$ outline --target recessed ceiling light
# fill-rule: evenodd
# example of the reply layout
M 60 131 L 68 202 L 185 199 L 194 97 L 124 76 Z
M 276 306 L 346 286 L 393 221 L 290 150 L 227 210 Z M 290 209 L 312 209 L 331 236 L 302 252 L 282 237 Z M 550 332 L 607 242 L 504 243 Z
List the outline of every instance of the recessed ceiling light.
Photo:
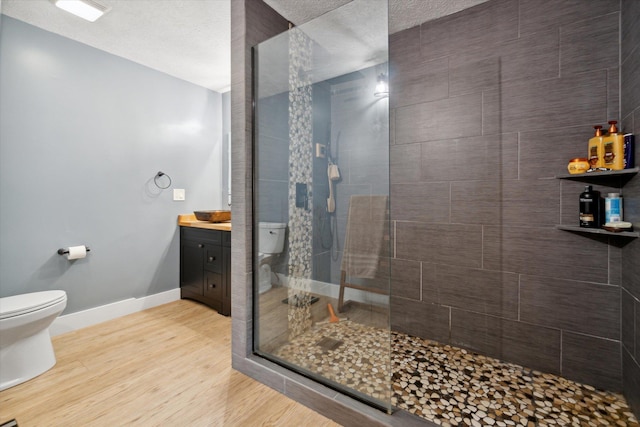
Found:
M 108 11 L 109 8 L 92 0 L 54 0 L 54 4 L 58 7 L 66 11 L 91 22 L 95 21 Z

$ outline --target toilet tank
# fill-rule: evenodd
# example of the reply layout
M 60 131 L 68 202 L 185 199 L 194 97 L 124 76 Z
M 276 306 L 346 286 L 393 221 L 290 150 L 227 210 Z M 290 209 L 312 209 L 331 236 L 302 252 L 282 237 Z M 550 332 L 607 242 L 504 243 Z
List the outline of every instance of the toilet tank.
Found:
M 259 222 L 259 247 L 258 249 L 260 253 L 269 254 L 278 254 L 283 251 L 286 227 L 286 223 Z

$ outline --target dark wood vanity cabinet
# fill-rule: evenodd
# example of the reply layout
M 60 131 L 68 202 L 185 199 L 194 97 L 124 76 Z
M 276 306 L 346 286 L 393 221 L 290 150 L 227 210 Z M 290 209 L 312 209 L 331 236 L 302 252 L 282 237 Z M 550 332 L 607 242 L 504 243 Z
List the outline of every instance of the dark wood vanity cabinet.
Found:
M 208 305 L 225 316 L 229 316 L 231 311 L 230 275 L 231 271 L 231 232 L 187 227 L 180 227 L 180 281 L 181 299 L 192 299 Z

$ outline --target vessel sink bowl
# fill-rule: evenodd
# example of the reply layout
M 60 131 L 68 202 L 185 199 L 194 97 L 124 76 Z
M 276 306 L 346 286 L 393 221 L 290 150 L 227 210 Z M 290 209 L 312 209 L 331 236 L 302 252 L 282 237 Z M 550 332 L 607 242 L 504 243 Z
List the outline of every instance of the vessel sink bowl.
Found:
M 201 211 L 194 211 L 195 216 L 197 220 L 203 221 L 214 222 L 212 223 L 228 221 L 231 219 L 231 211 L 227 210 L 205 210 Z

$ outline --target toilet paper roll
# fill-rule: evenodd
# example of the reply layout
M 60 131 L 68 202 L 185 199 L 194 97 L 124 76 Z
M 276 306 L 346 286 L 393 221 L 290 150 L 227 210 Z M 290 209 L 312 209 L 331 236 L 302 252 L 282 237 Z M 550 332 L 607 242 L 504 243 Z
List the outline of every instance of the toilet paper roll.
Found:
M 82 245 L 80 246 L 73 246 L 68 248 L 69 252 L 67 255 L 68 260 L 72 260 L 85 258 L 87 253 L 86 246 Z

